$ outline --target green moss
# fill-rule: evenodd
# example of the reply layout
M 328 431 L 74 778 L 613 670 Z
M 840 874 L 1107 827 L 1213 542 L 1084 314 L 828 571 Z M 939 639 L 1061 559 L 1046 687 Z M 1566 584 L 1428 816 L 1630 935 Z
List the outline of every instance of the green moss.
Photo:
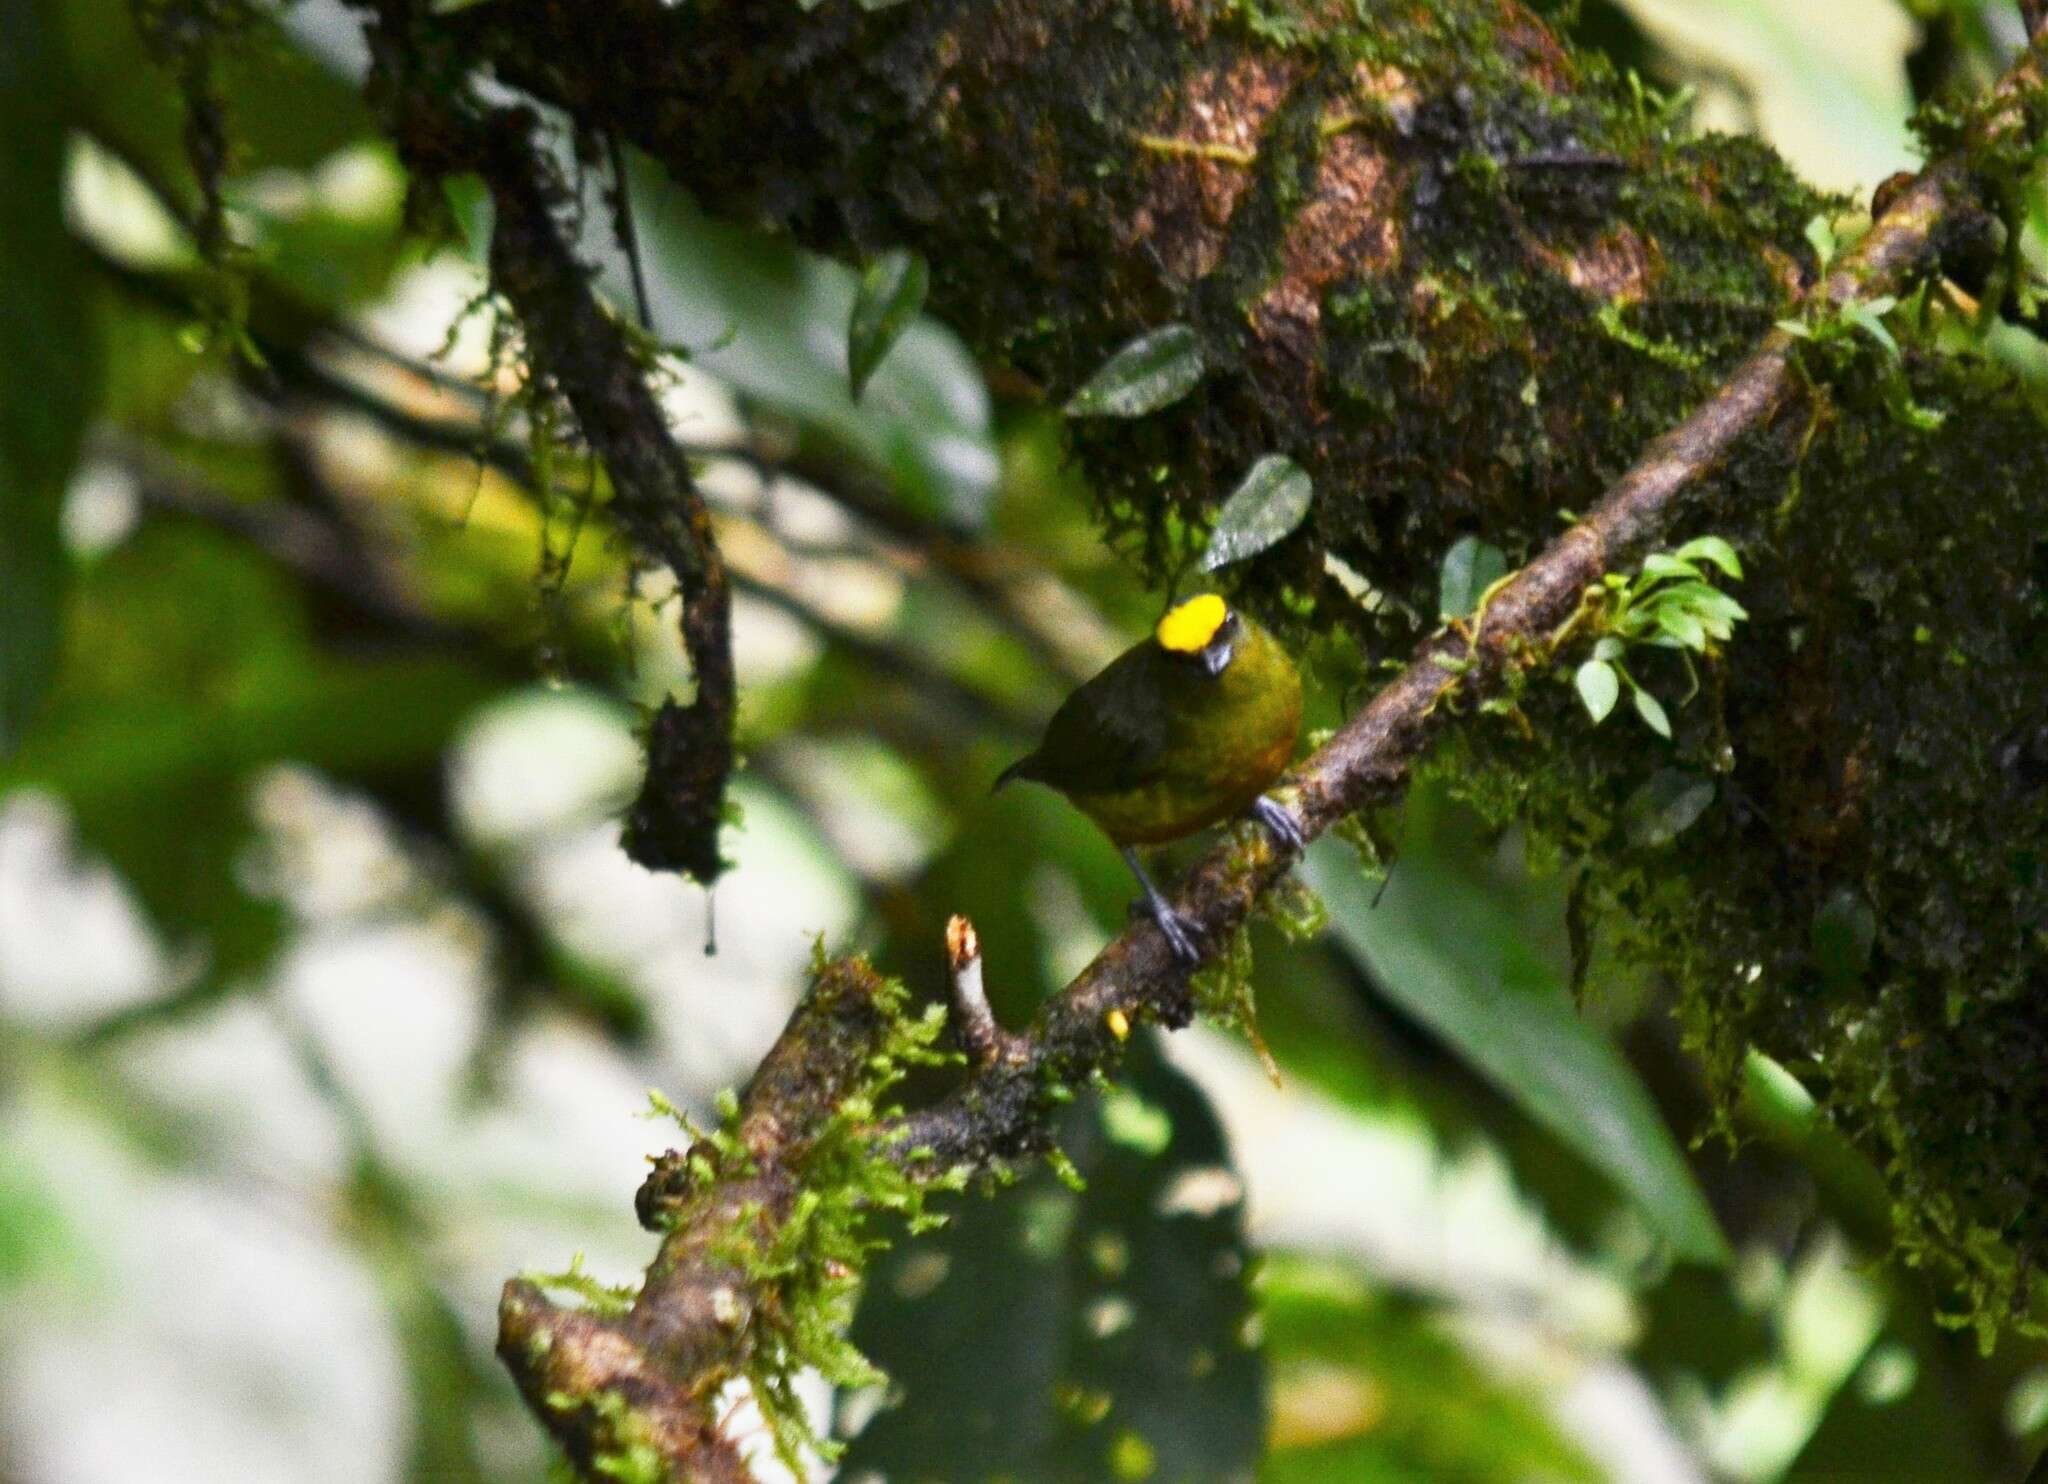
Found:
M 1874 349 L 1833 366 L 1819 426 L 1783 428 L 1722 479 L 1712 523 L 1738 537 L 1750 570 L 1740 596 L 1752 615 L 1696 700 L 1675 712 L 1676 744 L 1666 748 L 1625 727 L 1590 728 L 1560 671 L 1521 698 L 1536 735 L 1479 721 L 1438 752 L 1429 767 L 1497 820 L 1523 819 L 1553 858 L 1583 864 L 1582 911 L 1602 927 L 1603 964 L 1660 972 L 1725 1112 L 1735 1102 L 1744 1052 L 1753 1044 L 1799 1073 L 1829 1119 L 1879 1162 L 1893 1194 L 1901 1254 L 1934 1270 L 1953 1296 L 1954 1317 L 1988 1336 L 2007 1321 L 2029 1322 L 2048 1245 L 2048 1078 L 2048 989 L 2040 969 L 2048 902 L 2048 735 L 2039 704 L 2048 684 L 2048 466 L 2038 419 L 1996 370 L 1970 360 L 1929 360 L 1908 349 L 1911 398 L 1949 415 L 1939 431 L 1912 432 L 1895 421 L 1894 372 Z M 1676 840 L 1642 848 L 1626 831 L 1626 801 L 1656 770 L 1676 764 L 1715 782 L 1716 802 Z M 1781 516 L 1764 492 L 1785 484 L 1799 456 L 1803 498 Z
M 886 1380 L 846 1338 L 861 1275 L 871 1258 L 891 1242 L 876 1218 L 887 1212 L 913 1235 L 943 1223 L 924 1206 L 929 1192 L 964 1188 L 965 1171 L 914 1178 L 880 1129 L 899 1110 L 883 1102 L 911 1068 L 958 1060 L 939 1048 L 946 1012 L 936 1004 L 913 1016 L 902 984 L 826 962 L 820 953 L 815 967 L 813 997 L 842 982 L 865 986 L 883 1027 L 855 1080 L 806 1142 L 780 1162 L 790 1193 L 786 1207 L 769 1213 L 757 1200 L 743 1203 L 722 1230 L 713 1254 L 746 1277 L 747 1310 L 736 1299 L 732 1322 L 745 1327 L 741 1367 L 771 1432 L 779 1459 L 800 1478 L 807 1451 L 830 1460 L 838 1446 L 812 1431 L 793 1383 L 801 1373 L 814 1369 L 839 1388 L 872 1385 Z M 728 1200 L 737 1182 L 753 1181 L 761 1172 L 745 1138 L 747 1112 L 730 1091 L 721 1097 L 719 1125 L 702 1129 L 657 1094 L 656 1110 L 677 1118 L 691 1136 L 689 1197 L 664 1208 L 672 1224 L 689 1224 L 707 1205 Z

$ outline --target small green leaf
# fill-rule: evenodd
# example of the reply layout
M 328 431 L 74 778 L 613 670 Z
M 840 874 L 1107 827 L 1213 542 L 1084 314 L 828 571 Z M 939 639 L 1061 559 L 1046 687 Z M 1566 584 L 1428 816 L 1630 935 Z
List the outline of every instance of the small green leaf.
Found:
M 1669 719 L 1662 704 L 1645 689 L 1638 685 L 1632 688 L 1635 707 L 1643 722 L 1668 741 L 1672 735 Z
M 1269 454 L 1259 459 L 1221 508 L 1202 560 L 1203 570 L 1212 571 L 1270 548 L 1297 529 L 1306 515 L 1314 493 L 1310 477 L 1285 455 Z
M 1076 417 L 1141 417 L 1178 401 L 1198 384 L 1205 371 L 1200 342 L 1190 326 L 1173 323 L 1136 338 L 1114 354 L 1066 404 L 1066 413 Z
M 1629 797 L 1622 812 L 1629 843 L 1639 848 L 1657 848 L 1670 843 L 1697 822 L 1714 800 L 1717 786 L 1710 780 L 1684 769 L 1664 768 L 1657 771 Z
M 1707 642 L 1707 635 L 1700 619 L 1693 613 L 1682 607 L 1669 607 L 1658 614 L 1658 627 L 1671 646 L 1703 652 Z
M 1815 250 L 1821 272 L 1825 274 L 1838 252 L 1838 241 L 1830 220 L 1825 214 L 1817 214 L 1806 224 L 1804 235 Z
M 1613 666 L 1604 660 L 1594 659 L 1580 665 L 1576 675 L 1576 686 L 1581 699 L 1594 723 L 1599 724 L 1610 714 L 1619 698 L 1620 688 L 1619 676 Z
M 1620 659 L 1625 651 L 1625 645 L 1619 638 L 1610 635 L 1599 638 L 1592 651 L 1592 659 L 1605 662 L 1610 662 Z
M 921 312 L 929 289 L 929 271 L 922 256 L 904 249 L 893 249 L 879 256 L 862 275 L 850 316 L 848 336 L 848 362 L 852 396 L 858 401 L 877 366 Z
M 1729 542 L 1719 536 L 1707 535 L 1688 541 L 1672 554 L 1682 561 L 1705 561 L 1717 566 L 1727 577 L 1740 581 L 1743 575 L 1738 554 Z
M 1870 304 L 1852 303 L 1842 309 L 1842 317 L 1862 330 L 1882 347 L 1889 358 L 1896 361 L 1902 356 L 1897 341 L 1882 321 L 1877 305 L 1880 301 L 1874 301 Z
M 1786 319 L 1774 322 L 1776 329 L 1800 339 L 1813 339 L 1813 332 L 1810 326 L 1799 320 Z
M 1480 598 L 1491 585 L 1505 575 L 1507 568 L 1506 557 L 1501 549 L 1468 534 L 1454 543 L 1444 557 L 1440 572 L 1440 617 L 1447 622 L 1467 618 L 1475 612 Z
M 441 177 L 441 188 L 455 226 L 461 235 L 465 256 L 477 266 L 487 266 L 495 227 L 495 202 L 481 175 L 473 171 Z
M 1699 568 L 1691 562 L 1674 555 L 1662 553 L 1653 553 L 1644 559 L 1642 570 L 1644 576 L 1652 578 L 1679 578 L 1700 579 L 1703 575 Z

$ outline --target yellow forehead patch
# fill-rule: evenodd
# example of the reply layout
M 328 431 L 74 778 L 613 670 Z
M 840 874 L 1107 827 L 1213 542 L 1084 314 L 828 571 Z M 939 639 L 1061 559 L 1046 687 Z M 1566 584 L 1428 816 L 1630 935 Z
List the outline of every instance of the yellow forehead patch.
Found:
M 1228 616 L 1228 609 L 1222 598 L 1213 594 L 1205 594 L 1190 599 L 1174 607 L 1159 622 L 1155 631 L 1157 642 L 1168 651 L 1187 654 L 1199 653 L 1209 644 Z

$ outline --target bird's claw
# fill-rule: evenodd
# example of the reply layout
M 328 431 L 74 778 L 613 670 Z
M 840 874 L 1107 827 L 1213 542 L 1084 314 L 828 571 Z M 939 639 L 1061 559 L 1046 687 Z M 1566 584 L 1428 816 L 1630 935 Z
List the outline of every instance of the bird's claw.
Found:
M 1167 905 L 1159 904 L 1152 909 L 1152 916 L 1169 945 L 1177 961 L 1186 966 L 1192 966 L 1201 960 L 1199 941 L 1203 931 L 1193 920 Z
M 1307 843 L 1307 838 L 1300 824 L 1288 809 L 1269 796 L 1261 795 L 1252 804 L 1251 813 L 1269 832 L 1281 846 L 1294 853 L 1302 852 Z
M 1204 932 L 1195 921 L 1163 902 L 1157 903 L 1141 898 L 1131 902 L 1128 911 L 1131 920 L 1149 919 L 1155 923 L 1167 940 L 1177 961 L 1191 966 L 1200 960 L 1200 943 Z

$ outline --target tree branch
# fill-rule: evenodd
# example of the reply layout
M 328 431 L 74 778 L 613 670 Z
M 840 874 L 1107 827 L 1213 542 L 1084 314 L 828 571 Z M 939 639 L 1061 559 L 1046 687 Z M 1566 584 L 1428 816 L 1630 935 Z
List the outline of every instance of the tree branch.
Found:
M 561 393 L 611 482 L 611 511 L 634 546 L 670 567 L 681 595 L 681 632 L 696 684 L 690 704 L 666 700 L 648 727 L 646 783 L 628 818 L 624 844 L 629 855 L 645 867 L 684 871 L 708 885 L 725 869 L 718 842 L 735 755 L 733 735 L 737 698 L 730 639 L 730 587 L 708 510 L 648 381 L 642 356 L 600 302 L 555 216 L 568 194 L 533 141 L 538 120 L 525 108 L 480 106 L 435 73 L 447 53 L 409 0 L 378 0 L 369 33 L 373 59 L 372 90 L 385 102 L 402 158 L 421 184 L 469 170 L 480 175 L 497 211 L 489 263 L 492 285 L 510 305 L 524 330 L 532 377 Z

